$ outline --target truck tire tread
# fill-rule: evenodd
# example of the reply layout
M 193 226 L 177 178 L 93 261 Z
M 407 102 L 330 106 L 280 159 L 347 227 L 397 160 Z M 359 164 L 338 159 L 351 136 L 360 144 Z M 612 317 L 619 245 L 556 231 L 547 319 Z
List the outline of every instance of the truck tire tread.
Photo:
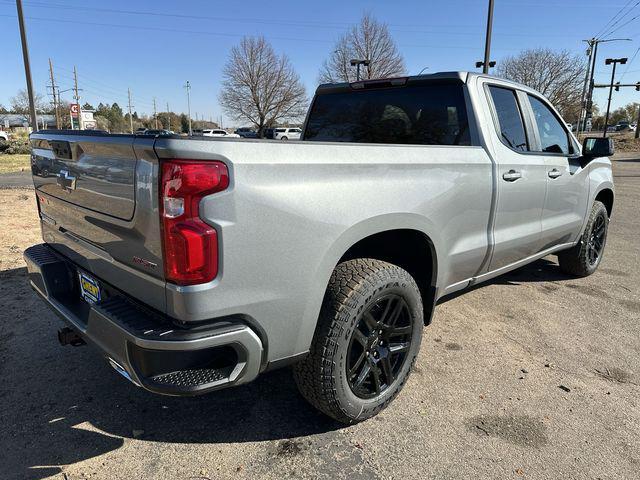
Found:
M 346 412 L 341 405 L 338 391 L 336 387 L 336 366 L 335 356 L 338 346 L 338 339 L 343 336 L 351 318 L 349 310 L 363 300 L 363 296 L 370 295 L 376 285 L 399 277 L 407 281 L 419 301 L 421 314 L 422 306 L 419 290 L 413 278 L 406 271 L 395 265 L 383 261 L 366 258 L 345 261 L 337 266 L 331 276 L 321 310 L 319 321 L 308 356 L 302 361 L 294 365 L 294 378 L 301 393 L 308 402 L 323 413 L 345 424 L 352 424 L 374 416 L 386 407 L 395 398 L 406 382 L 408 373 L 393 387 L 393 391 L 384 401 L 373 407 L 365 410 L 356 418 Z M 408 372 L 412 371 L 417 353 L 417 349 L 414 355 L 407 359 L 410 365 Z
M 604 253 L 604 246 L 599 260 L 594 266 L 590 265 L 587 256 L 587 245 L 594 221 L 598 215 L 604 214 L 607 219 L 607 224 L 605 228 L 608 228 L 608 215 L 605 205 L 599 201 L 595 201 L 593 205 L 583 233 L 579 243 L 573 247 L 567 250 L 558 253 L 558 260 L 561 270 L 571 275 L 579 277 L 585 277 L 590 275 L 595 272 L 601 261 L 602 254 Z

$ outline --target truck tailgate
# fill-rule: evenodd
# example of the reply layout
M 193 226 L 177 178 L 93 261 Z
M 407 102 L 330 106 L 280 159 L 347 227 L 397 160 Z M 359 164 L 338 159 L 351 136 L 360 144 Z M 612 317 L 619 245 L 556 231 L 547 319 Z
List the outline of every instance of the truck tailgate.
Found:
M 158 206 L 158 162 L 153 149 L 154 139 L 127 135 L 112 135 L 84 132 L 42 132 L 31 134 L 33 179 L 38 203 L 44 240 L 56 250 L 74 261 L 81 269 L 114 286 L 125 285 L 128 293 L 149 305 L 162 311 L 165 307 L 164 280 Z
M 36 190 L 50 195 L 62 201 L 122 219 L 131 219 L 135 208 L 135 171 L 136 159 L 133 147 L 134 137 L 111 137 L 105 136 L 98 141 L 93 137 L 83 136 L 67 137 L 35 142 L 36 154 L 41 157 L 33 163 L 34 182 Z

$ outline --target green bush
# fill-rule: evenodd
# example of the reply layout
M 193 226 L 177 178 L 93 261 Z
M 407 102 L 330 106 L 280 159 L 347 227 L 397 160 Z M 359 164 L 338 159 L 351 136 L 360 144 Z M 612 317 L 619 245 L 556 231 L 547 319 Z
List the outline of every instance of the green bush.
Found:
M 28 138 L 18 138 L 12 137 L 6 142 L 0 142 L 0 154 L 5 154 L 9 155 L 14 154 L 29 154 L 31 149 L 30 148 L 30 144 Z

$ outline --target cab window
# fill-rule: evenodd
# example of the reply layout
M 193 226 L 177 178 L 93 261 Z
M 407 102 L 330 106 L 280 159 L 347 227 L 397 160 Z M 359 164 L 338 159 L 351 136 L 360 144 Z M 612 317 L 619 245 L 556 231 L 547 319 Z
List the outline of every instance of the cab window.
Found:
M 529 100 L 536 122 L 540 140 L 540 149 L 535 149 L 540 152 L 563 154 L 567 155 L 571 153 L 571 148 L 567 132 L 561 122 L 549 107 L 542 101 L 536 97 L 528 95 Z
M 528 144 L 523 121 L 521 113 L 516 96 L 516 92 L 511 89 L 495 86 L 489 86 L 489 90 L 492 98 L 496 113 L 498 124 L 498 128 L 501 141 L 514 150 L 524 152 L 529 150 Z

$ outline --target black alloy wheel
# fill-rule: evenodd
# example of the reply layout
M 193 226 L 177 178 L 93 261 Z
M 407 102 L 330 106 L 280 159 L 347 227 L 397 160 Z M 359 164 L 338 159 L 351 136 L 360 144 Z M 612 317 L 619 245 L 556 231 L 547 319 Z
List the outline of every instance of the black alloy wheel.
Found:
M 411 342 L 413 328 L 409 308 L 405 300 L 397 294 L 390 294 L 381 298 L 370 306 L 362 315 L 352 334 L 348 350 L 346 363 L 348 384 L 354 394 L 360 398 L 369 399 L 378 396 L 393 384 L 404 364 Z
M 587 245 L 587 257 L 589 264 L 593 266 L 597 264 L 604 248 L 606 235 L 606 219 L 604 213 L 601 212 L 594 220 Z

